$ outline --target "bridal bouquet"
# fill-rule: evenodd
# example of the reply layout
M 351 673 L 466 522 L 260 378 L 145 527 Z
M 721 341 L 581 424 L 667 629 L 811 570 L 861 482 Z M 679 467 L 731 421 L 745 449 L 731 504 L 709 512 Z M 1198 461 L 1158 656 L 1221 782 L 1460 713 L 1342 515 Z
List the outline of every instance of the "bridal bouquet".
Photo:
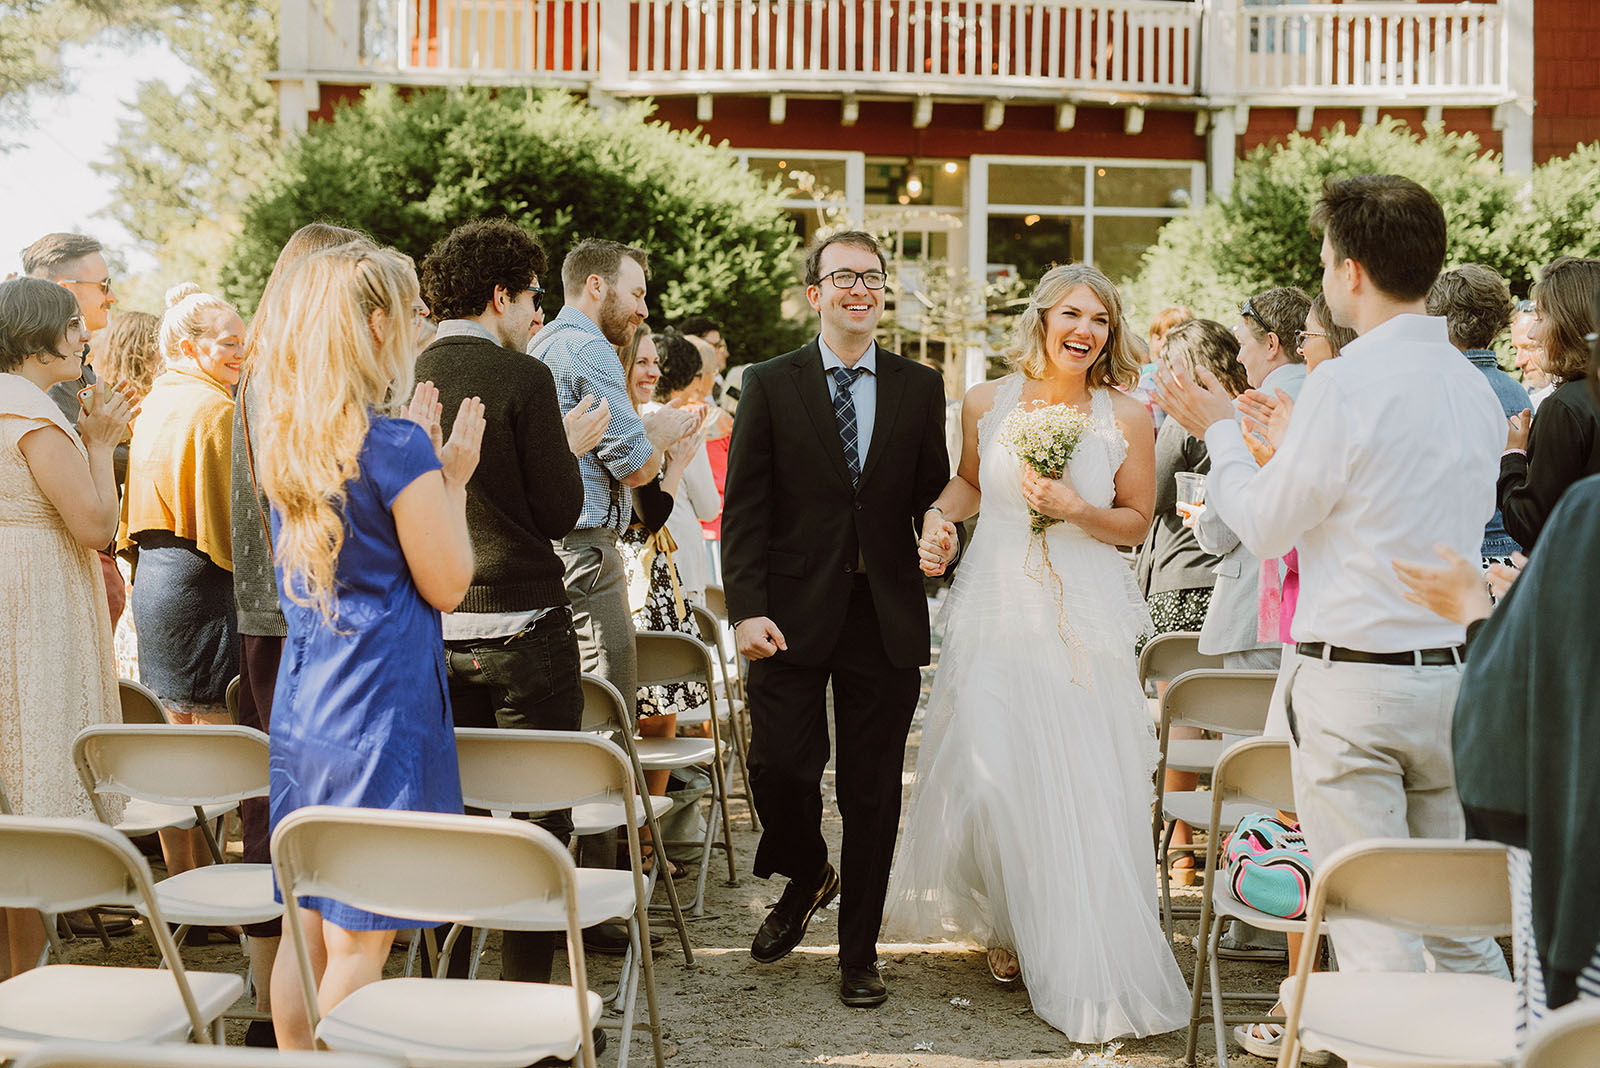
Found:
M 1070 405 L 1058 404 L 1034 408 L 1015 407 L 1004 419 L 999 430 L 999 439 L 1012 450 L 1021 461 L 1043 478 L 1060 479 L 1077 445 L 1090 425 L 1089 416 Z M 1036 512 L 1030 505 L 1031 529 L 1038 534 L 1061 520 Z

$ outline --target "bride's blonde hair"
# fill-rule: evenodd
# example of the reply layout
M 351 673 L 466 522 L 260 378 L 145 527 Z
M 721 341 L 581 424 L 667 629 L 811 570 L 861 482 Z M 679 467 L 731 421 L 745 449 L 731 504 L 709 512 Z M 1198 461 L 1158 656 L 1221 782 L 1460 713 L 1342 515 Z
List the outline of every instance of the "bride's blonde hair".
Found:
M 1043 275 L 1018 320 L 1004 355 L 1009 367 L 1032 379 L 1042 378 L 1050 363 L 1045 348 L 1046 335 L 1045 315 L 1073 289 L 1081 285 L 1088 286 L 1106 308 L 1110 321 L 1106 343 L 1086 374 L 1088 386 L 1113 386 L 1127 389 L 1137 384 L 1142 364 L 1140 353 L 1133 343 L 1123 316 L 1120 295 L 1114 284 L 1101 272 L 1089 264 L 1077 263 L 1056 266 Z
M 262 488 L 283 518 L 273 551 L 283 571 L 285 593 L 297 604 L 316 607 L 327 622 L 333 623 L 336 567 L 344 537 L 343 512 L 347 483 L 358 474 L 358 458 L 369 429 L 369 411 L 388 414 L 412 393 L 414 353 L 410 322 L 420 288 L 410 259 L 395 251 L 356 241 L 307 256 L 291 270 L 268 311 L 282 326 L 253 369 L 260 391 L 262 448 L 258 464 Z

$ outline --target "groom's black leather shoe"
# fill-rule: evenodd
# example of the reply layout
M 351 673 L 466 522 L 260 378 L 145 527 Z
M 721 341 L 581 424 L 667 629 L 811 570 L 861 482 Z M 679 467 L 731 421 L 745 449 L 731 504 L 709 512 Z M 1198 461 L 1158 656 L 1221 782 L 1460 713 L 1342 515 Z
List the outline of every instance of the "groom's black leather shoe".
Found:
M 886 986 L 875 965 L 857 966 L 843 965 L 840 988 L 840 997 L 843 1004 L 849 1007 L 866 1008 L 875 1007 L 887 1000 Z
M 755 936 L 750 953 L 758 963 L 772 963 L 790 953 L 804 937 L 809 921 L 817 909 L 824 907 L 838 894 L 840 883 L 837 873 L 831 864 L 826 864 L 820 881 L 810 889 L 792 879 Z

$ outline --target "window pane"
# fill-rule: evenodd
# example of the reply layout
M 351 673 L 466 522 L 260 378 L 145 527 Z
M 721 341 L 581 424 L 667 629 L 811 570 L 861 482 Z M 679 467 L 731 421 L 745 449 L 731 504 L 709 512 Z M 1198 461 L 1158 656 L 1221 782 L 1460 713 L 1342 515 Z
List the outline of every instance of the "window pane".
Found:
M 1097 206 L 1143 207 L 1185 209 L 1189 207 L 1193 193 L 1191 188 L 1193 173 L 1190 167 L 1128 167 L 1100 166 L 1096 168 L 1095 201 Z
M 793 198 L 802 200 L 823 199 L 828 192 L 843 197 L 846 189 L 846 161 L 842 159 L 818 159 L 799 156 L 751 157 L 747 164 L 751 171 L 767 179 L 776 178 L 783 180 L 785 184 L 796 189 Z
M 1084 169 L 1081 164 L 1061 165 L 1039 164 L 991 164 L 989 171 L 989 203 L 996 204 L 1078 206 L 1084 204 Z
M 1056 217 L 992 215 L 988 218 L 987 273 L 991 280 L 1001 276 L 1019 277 L 1031 288 L 1050 266 L 1081 260 L 1083 253 L 1081 220 Z
M 1093 261 L 1101 271 L 1118 284 L 1122 284 L 1137 273 L 1141 257 L 1148 248 L 1156 242 L 1159 231 L 1169 220 L 1162 218 L 1140 217 L 1120 217 L 1096 215 Z

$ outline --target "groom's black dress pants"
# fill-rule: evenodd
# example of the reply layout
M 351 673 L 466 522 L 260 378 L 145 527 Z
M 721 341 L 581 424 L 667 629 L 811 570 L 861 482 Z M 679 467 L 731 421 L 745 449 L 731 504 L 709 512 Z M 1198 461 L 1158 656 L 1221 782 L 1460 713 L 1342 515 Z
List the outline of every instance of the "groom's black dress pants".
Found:
M 873 964 L 900 815 L 904 745 L 920 692 L 920 669 L 890 666 L 865 576 L 856 579 L 845 621 L 831 656 L 823 664 L 801 665 L 786 662 L 784 654 L 751 663 L 748 682 L 753 730 L 749 755 L 752 792 L 764 828 L 753 868 L 759 878 L 779 874 L 808 883 L 818 876 L 829 854 L 822 833 L 821 780 L 830 754 L 825 691 L 831 678 L 836 742 L 835 786 L 843 827 L 839 922 L 840 962 L 848 966 Z

